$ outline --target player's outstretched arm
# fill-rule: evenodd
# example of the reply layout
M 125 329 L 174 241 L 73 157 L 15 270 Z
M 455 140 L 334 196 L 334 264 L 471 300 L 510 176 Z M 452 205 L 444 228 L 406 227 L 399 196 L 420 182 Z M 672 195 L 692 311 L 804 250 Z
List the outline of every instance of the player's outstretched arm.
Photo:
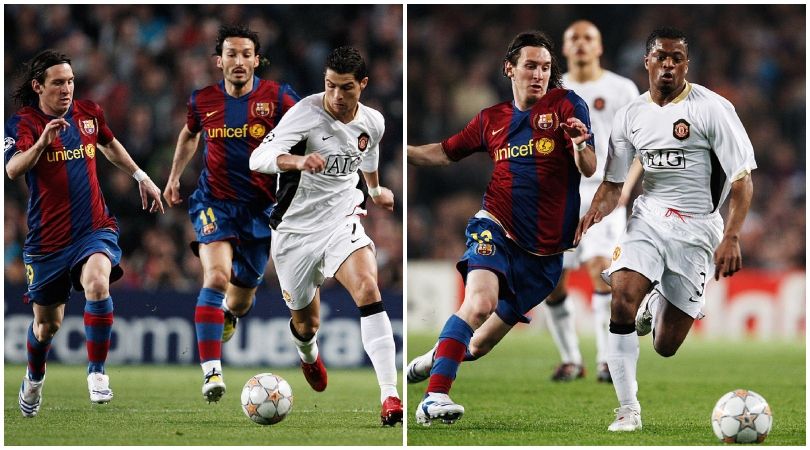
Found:
M 117 167 L 131 175 L 138 183 L 140 196 L 142 201 L 142 208 L 146 211 L 150 199 L 152 202 L 148 212 L 152 213 L 159 211 L 165 213 L 160 194 L 160 190 L 152 181 L 144 171 L 140 169 L 123 146 L 117 139 L 113 139 L 112 141 L 105 145 L 99 147 L 105 157 Z
M 10 179 L 13 180 L 22 175 L 35 166 L 42 154 L 55 139 L 58 134 L 66 129 L 71 125 L 63 118 L 57 118 L 50 121 L 45 127 L 43 132 L 35 143 L 26 152 L 19 152 L 13 155 L 6 165 L 6 172 Z
M 443 149 L 441 143 L 434 143 L 418 146 L 407 145 L 407 160 L 409 164 L 424 166 L 448 165 L 451 161 Z
M 591 226 L 599 222 L 613 211 L 617 205 L 622 189 L 623 183 L 603 181 L 597 190 L 592 201 L 590 208 L 582 218 L 581 218 L 575 234 L 574 244 L 578 244 L 582 237 Z
M 596 159 L 595 150 L 592 145 L 587 144 L 587 140 L 591 137 L 585 124 L 576 117 L 569 117 L 566 122 L 561 125 L 566 135 L 571 139 L 575 149 L 574 154 L 575 163 L 580 173 L 586 177 L 590 177 L 596 172 Z
M 390 211 L 393 211 L 394 203 L 394 196 L 392 191 L 386 187 L 380 186 L 378 171 L 370 172 L 363 172 L 362 173 L 365 179 L 370 197 L 375 204 Z
M 739 235 L 745 218 L 749 209 L 753 193 L 753 185 L 750 172 L 743 177 L 733 182 L 731 186 L 728 217 L 726 223 L 723 237 L 715 252 L 714 258 L 715 268 L 714 280 L 719 280 L 720 276 L 727 277 L 731 276 L 742 268 L 742 262 Z
M 182 198 L 180 194 L 180 178 L 184 169 L 196 151 L 199 140 L 199 133 L 192 133 L 186 124 L 179 134 L 173 159 L 171 171 L 165 187 L 163 193 L 169 207 L 172 207 L 182 202 Z
M 628 204 L 633 191 L 638 181 L 643 175 L 644 169 L 639 159 L 635 158 L 628 172 L 619 201 L 619 206 L 624 206 Z

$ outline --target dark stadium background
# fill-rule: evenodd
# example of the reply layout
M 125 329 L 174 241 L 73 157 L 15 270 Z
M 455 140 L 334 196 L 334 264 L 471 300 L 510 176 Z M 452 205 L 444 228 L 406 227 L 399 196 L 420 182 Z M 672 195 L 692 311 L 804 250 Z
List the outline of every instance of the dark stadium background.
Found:
M 88 98 L 102 105 L 111 130 L 161 190 L 165 187 L 178 134 L 185 121 L 187 99 L 193 90 L 217 82 L 223 77 L 213 55 L 217 29 L 221 23 L 248 23 L 261 37 L 261 52 L 270 65 L 257 69 L 257 75 L 291 84 L 301 97 L 323 90 L 323 63 L 329 50 L 348 43 L 360 49 L 370 69 L 370 82 L 360 101 L 383 112 L 387 123 L 380 157 L 381 182 L 395 192 L 395 211 L 392 215 L 372 205 L 364 226 L 376 243 L 380 285 L 400 346 L 402 324 L 402 141 L 402 5 L 4 5 L 4 68 L 5 120 L 17 109 L 10 101 L 16 73 L 23 63 L 44 48 L 57 48 L 70 56 L 76 77 L 75 98 Z M 196 362 L 192 317 L 194 303 L 202 281 L 199 261 L 187 247 L 194 234 L 187 215 L 187 201 L 157 217 L 142 212 L 135 181 L 100 157 L 97 169 L 107 204 L 119 220 L 125 277 L 110 287 L 117 314 L 110 362 Z M 23 331 L 31 319 L 30 307 L 20 303 L 25 286 L 21 254 L 27 228 L 25 220 L 27 193 L 23 177 L 13 182 L 4 177 L 4 252 L 6 361 L 21 362 L 25 360 Z M 282 302 L 272 263 L 268 265 L 254 310 L 234 343 L 224 346 L 225 363 L 280 366 L 295 363 L 283 331 L 290 316 Z M 359 313 L 347 293 L 333 282 L 324 286 L 324 355 L 328 364 L 349 366 L 366 363 L 359 335 Z M 63 328 L 54 344 L 56 360 L 79 363 L 85 361 L 81 317 L 83 298 L 74 293 Z M 184 200 L 194 191 L 201 168 L 200 149 L 182 176 L 181 187 Z

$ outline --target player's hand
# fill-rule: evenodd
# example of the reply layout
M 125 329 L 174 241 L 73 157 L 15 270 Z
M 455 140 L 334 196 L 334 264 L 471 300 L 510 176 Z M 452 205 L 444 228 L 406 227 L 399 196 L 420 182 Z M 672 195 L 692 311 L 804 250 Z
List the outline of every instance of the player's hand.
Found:
M 66 119 L 62 118 L 57 118 L 50 121 L 44 128 L 43 132 L 40 137 L 39 140 L 43 147 L 44 148 L 51 144 L 55 140 L 59 133 L 67 129 L 70 125 Z
M 394 196 L 393 192 L 389 189 L 385 187 L 381 187 L 382 191 L 380 195 L 371 198 L 375 205 L 379 206 L 393 212 L 394 202 Z
M 325 167 L 325 161 L 322 156 L 318 153 L 310 153 L 310 154 L 300 157 L 296 166 L 298 170 L 307 172 L 312 173 L 318 173 L 323 171 Z
M 569 117 L 566 122 L 561 124 L 561 126 L 568 137 L 573 140 L 575 144 L 579 144 L 585 141 L 591 137 L 585 124 L 576 117 Z
M 594 208 L 592 208 L 587 211 L 585 215 L 581 218 L 576 230 L 574 241 L 574 245 L 578 245 L 582 237 L 592 225 L 598 223 L 602 220 L 603 216 L 602 212 Z
M 715 272 L 714 276 L 715 280 L 719 280 L 720 276 L 727 277 L 731 276 L 742 268 L 742 262 L 741 253 L 738 238 L 724 237 L 715 251 L 714 260 L 715 268 Z
M 149 200 L 153 200 L 149 208 L 149 212 L 152 213 L 159 211 L 165 213 L 159 188 L 153 183 L 151 179 L 147 178 L 138 183 L 142 204 L 142 209 L 146 210 Z
M 170 180 L 167 184 L 163 192 L 163 196 L 165 199 L 169 207 L 172 207 L 183 202 L 180 194 L 180 184 L 179 180 L 175 181 Z

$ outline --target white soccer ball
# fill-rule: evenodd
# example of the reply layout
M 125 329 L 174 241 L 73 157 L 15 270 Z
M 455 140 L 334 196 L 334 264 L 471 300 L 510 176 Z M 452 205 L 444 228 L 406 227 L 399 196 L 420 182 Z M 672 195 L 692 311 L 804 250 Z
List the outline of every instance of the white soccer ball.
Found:
M 291 411 L 293 403 L 293 396 L 291 387 L 288 382 L 281 377 L 271 373 L 261 373 L 250 378 L 243 388 L 241 395 L 241 402 L 243 411 L 253 422 L 263 425 L 270 425 L 282 421 Z
M 722 396 L 716 404 L 712 414 L 712 427 L 716 436 L 725 443 L 760 443 L 766 438 L 771 429 L 773 420 L 770 407 L 762 396 L 753 391 L 742 389 L 738 389 Z

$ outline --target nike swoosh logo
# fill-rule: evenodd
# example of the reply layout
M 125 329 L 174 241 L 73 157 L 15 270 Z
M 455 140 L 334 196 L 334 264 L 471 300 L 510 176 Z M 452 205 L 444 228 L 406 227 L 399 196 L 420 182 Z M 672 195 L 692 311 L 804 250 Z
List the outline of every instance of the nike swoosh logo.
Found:
M 491 132 L 492 136 L 493 136 L 501 132 L 505 127 L 506 126 L 499 128 L 501 129 L 494 130 Z
M 354 243 L 360 240 L 360 238 L 358 238 L 354 240 L 350 240 L 351 243 Z
M 332 137 L 334 137 L 334 135 L 329 135 L 331 136 L 322 137 L 323 142 L 324 141 Z
M 217 113 L 218 111 L 219 110 L 214 110 L 216 111 L 208 112 L 205 114 L 206 118 L 208 118 L 213 115 Z
M 635 134 L 637 132 L 641 130 L 639 129 L 634 129 L 636 130 L 632 130 L 631 133 L 631 134 Z

